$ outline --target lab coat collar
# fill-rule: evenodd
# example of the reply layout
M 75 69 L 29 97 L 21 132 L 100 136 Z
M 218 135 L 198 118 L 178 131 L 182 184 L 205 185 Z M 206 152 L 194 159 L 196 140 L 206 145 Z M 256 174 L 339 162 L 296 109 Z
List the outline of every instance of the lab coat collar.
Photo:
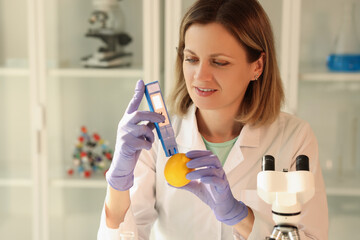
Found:
M 189 108 L 187 114 L 180 120 L 179 118 L 179 124 L 180 125 L 176 126 L 178 131 L 174 131 L 177 132 L 177 144 L 186 148 L 191 149 L 196 149 L 198 150 L 205 149 L 205 145 L 198 130 L 195 112 L 197 108 L 193 105 L 192 104 Z
M 239 137 L 239 146 L 242 147 L 258 147 L 260 142 L 260 128 L 258 127 L 254 127 L 248 124 L 246 124 L 241 131 Z
M 246 159 L 250 156 L 246 156 L 247 150 L 254 149 L 259 147 L 260 141 L 260 128 L 256 128 L 246 124 L 241 131 L 238 139 L 235 143 L 233 147 L 228 156 L 223 168 L 228 177 L 229 183 L 234 183 L 237 181 L 232 181 L 232 177 L 241 176 L 243 175 L 239 173 L 245 173 L 257 162 L 251 161 L 244 164 L 244 159 Z M 235 176 L 229 173 L 233 171 L 236 172 Z
M 175 131 L 178 133 L 177 138 L 177 143 L 182 146 L 192 149 L 203 149 L 205 145 L 204 144 L 200 134 L 198 130 L 196 117 L 195 113 L 197 109 L 194 104 L 189 107 L 188 113 L 184 116 L 180 122 L 182 126 L 177 126 L 178 130 L 183 129 L 182 131 Z M 240 134 L 238 139 L 235 144 L 235 147 L 258 147 L 260 140 L 260 128 L 256 128 L 250 125 L 246 124 L 243 128 Z M 188 130 L 183 131 L 187 128 Z

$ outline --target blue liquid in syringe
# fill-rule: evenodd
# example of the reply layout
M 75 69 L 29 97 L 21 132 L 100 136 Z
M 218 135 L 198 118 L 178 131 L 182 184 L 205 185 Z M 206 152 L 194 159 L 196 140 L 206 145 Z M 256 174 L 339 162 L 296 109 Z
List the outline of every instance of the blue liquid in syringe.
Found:
M 344 71 L 349 72 L 360 71 L 360 54 L 332 54 L 328 56 L 327 63 L 328 68 L 332 71 Z

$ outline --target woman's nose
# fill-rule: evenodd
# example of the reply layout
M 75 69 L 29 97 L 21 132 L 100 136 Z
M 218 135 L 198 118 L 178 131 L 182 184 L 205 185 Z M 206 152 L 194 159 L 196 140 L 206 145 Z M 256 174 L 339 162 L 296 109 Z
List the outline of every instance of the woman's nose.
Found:
M 193 77 L 197 80 L 202 81 L 206 81 L 211 79 L 212 77 L 211 66 L 209 66 L 209 64 L 203 62 L 198 65 L 195 71 L 195 76 Z

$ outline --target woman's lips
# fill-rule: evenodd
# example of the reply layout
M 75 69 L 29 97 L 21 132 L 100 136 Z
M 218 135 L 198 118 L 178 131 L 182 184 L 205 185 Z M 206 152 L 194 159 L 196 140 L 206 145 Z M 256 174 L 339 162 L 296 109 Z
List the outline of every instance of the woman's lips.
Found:
M 195 86 L 195 90 L 198 95 L 204 97 L 205 97 L 209 96 L 213 94 L 218 90 L 212 89 L 202 88 L 196 87 Z

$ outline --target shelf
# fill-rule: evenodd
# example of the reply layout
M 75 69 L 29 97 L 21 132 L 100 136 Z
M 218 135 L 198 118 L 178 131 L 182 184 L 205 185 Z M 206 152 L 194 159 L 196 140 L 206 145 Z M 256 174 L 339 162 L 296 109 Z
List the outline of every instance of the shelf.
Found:
M 300 81 L 307 81 L 326 82 L 360 82 L 360 73 L 345 73 L 325 72 L 321 73 L 315 72 L 309 72 L 305 73 L 301 73 L 299 77 Z
M 327 196 L 341 196 L 356 197 L 360 197 L 360 186 L 359 188 L 355 188 L 339 187 L 328 187 L 327 189 L 326 187 L 326 192 Z
M 360 177 L 355 176 L 351 177 L 350 176 L 338 177 L 332 177 L 326 176 L 324 177 L 326 188 L 326 192 L 328 196 L 341 196 L 356 197 L 360 197 Z
M 0 76 L 9 76 L 24 77 L 28 77 L 30 73 L 29 69 L 15 68 L 0 68 Z
M 80 68 L 69 68 L 65 69 L 50 69 L 49 72 L 49 76 L 52 77 L 65 77 L 88 78 L 141 78 L 143 77 L 143 70 L 139 68 L 135 68 L 113 69 L 100 69 Z
M 84 212 L 80 214 L 73 213 L 69 213 L 65 216 L 51 216 L 50 219 L 51 224 L 50 233 L 50 239 L 56 240 L 71 239 L 92 239 L 96 238 L 97 233 L 99 226 L 99 222 L 101 214 L 101 207 L 99 209 L 91 210 L 94 212 Z M 103 206 L 100 202 L 99 206 Z
M 82 179 L 78 178 L 70 179 L 68 178 L 64 179 L 58 178 L 60 179 L 55 179 L 51 181 L 51 185 L 55 187 L 68 188 L 94 188 L 92 189 L 101 188 L 106 188 L 107 184 L 106 180 L 104 179 Z
M 299 77 L 300 81 L 305 81 L 324 82 L 360 82 L 360 71 L 358 72 L 332 72 L 327 69 L 324 65 L 320 64 L 314 64 L 314 66 L 302 67 L 301 66 L 301 71 Z
M 0 179 L 0 187 L 31 187 L 32 185 L 32 181 L 28 179 Z
M 19 214 L 13 214 L 15 215 L 9 214 L 11 215 L 7 214 L 6 215 L 2 214 L 0 222 L 0 227 L 1 239 L 31 239 L 32 233 L 32 217 L 31 215 Z

